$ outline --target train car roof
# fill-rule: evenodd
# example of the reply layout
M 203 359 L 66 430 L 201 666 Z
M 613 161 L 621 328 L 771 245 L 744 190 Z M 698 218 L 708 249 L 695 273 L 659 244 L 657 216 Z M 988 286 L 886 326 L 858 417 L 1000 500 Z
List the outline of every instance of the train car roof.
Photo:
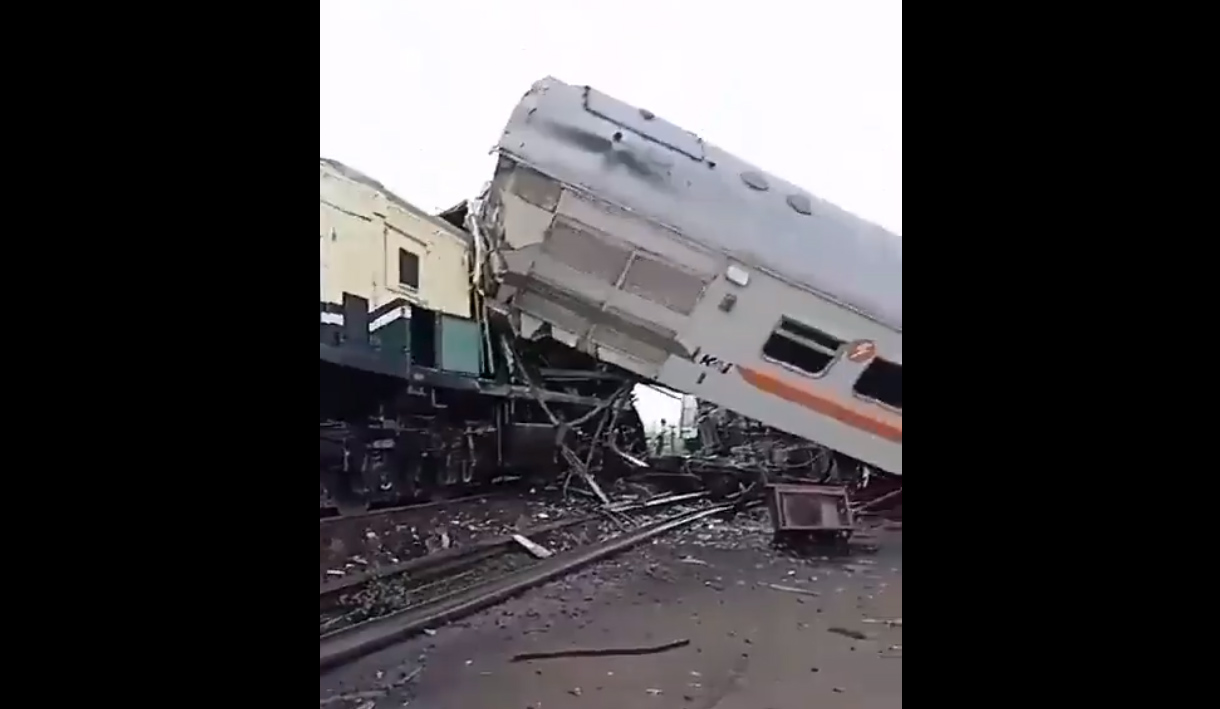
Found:
M 550 77 L 537 82 L 516 107 L 498 146 L 500 151 L 539 171 L 658 222 L 747 263 L 811 289 L 901 331 L 902 276 L 901 237 L 767 173 L 643 109 L 639 109 L 587 87 L 574 86 Z
M 375 179 L 356 169 L 334 159 L 320 158 L 320 166 L 327 168 L 347 179 L 374 190 L 383 196 L 388 201 L 410 213 L 423 218 L 436 226 L 454 234 L 469 244 L 473 241 L 471 235 L 464 229 L 459 227 L 452 222 L 442 217 L 429 214 L 420 208 L 403 199 Z

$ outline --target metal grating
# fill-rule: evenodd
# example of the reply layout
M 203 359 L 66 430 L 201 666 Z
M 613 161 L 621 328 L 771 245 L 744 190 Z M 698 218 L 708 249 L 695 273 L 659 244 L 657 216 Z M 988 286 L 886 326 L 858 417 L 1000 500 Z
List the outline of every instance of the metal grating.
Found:
M 610 243 L 585 225 L 558 216 L 553 220 L 543 247 L 544 252 L 558 261 L 577 270 L 610 283 L 616 283 L 626 267 L 631 255 L 627 249 Z
M 622 289 L 634 293 L 684 315 L 689 315 L 697 304 L 706 285 L 704 281 L 697 276 L 673 267 L 654 259 L 637 254 L 631 262 L 622 284 Z

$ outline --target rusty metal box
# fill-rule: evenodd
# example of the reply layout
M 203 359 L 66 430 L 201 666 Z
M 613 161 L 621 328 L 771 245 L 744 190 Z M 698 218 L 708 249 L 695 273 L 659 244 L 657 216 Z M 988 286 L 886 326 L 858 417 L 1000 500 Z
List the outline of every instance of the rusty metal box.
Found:
M 768 504 L 773 527 L 776 532 L 800 531 L 817 532 L 850 532 L 855 528 L 846 488 L 835 486 L 795 484 L 774 484 L 768 486 Z

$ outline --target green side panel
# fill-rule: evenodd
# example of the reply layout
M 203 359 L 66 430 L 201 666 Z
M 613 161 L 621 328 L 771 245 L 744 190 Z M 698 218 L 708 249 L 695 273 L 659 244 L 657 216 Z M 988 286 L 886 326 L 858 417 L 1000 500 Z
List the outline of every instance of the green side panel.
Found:
M 395 320 L 377 329 L 371 333 L 371 339 L 379 344 L 379 350 L 382 357 L 388 361 L 401 362 L 404 368 L 410 359 L 410 319 L 403 318 Z
M 482 366 L 482 339 L 478 323 L 474 321 L 446 315 L 442 315 L 439 322 L 440 336 L 438 344 L 440 348 L 438 359 L 443 370 L 477 376 L 481 374 Z

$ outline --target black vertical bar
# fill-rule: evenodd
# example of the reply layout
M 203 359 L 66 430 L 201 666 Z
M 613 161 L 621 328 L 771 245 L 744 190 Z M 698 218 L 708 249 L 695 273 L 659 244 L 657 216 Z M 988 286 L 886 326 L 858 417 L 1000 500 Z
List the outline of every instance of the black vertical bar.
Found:
M 343 295 L 344 329 L 346 345 L 365 348 L 369 346 L 370 335 L 369 330 L 369 322 L 368 301 L 361 297 L 345 292 Z

